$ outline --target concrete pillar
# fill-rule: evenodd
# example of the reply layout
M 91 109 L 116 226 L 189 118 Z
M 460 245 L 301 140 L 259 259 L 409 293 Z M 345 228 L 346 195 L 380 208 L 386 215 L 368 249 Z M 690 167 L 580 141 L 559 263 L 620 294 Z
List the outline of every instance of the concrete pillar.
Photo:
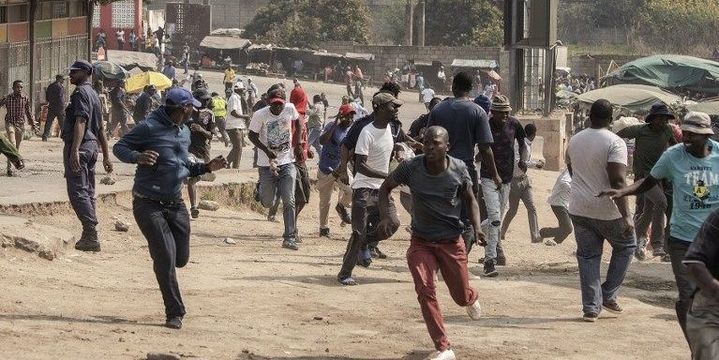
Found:
M 406 34 L 405 41 L 406 46 L 413 46 L 413 27 L 414 7 L 411 0 L 407 0 L 406 6 L 405 23 Z
M 425 12 L 426 6 L 424 0 L 419 0 L 417 5 L 418 17 L 419 22 L 417 30 L 417 46 L 425 46 L 425 26 L 426 28 L 425 19 Z

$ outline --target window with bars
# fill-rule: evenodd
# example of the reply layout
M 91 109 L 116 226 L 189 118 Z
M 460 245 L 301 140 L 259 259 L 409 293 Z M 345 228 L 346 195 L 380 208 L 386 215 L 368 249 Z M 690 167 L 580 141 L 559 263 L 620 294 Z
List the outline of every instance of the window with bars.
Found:
M 97 28 L 100 27 L 100 15 L 101 7 L 97 5 L 94 5 L 92 20 L 92 26 L 93 28 Z
M 134 1 L 130 0 L 125 0 L 112 3 L 112 28 L 133 28 L 135 24 L 135 6 Z

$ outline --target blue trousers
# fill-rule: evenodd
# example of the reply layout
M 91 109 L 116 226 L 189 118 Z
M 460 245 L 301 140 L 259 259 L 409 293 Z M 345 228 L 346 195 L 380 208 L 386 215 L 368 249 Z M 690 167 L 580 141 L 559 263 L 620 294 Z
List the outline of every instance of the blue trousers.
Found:
M 95 228 L 97 224 L 95 197 L 95 167 L 98 156 L 98 144 L 94 141 L 86 141 L 81 144 L 79 149 L 80 167 L 79 172 L 73 172 L 70 165 L 70 143 L 65 144 L 63 152 L 64 168 L 69 200 L 78 218 L 82 224 L 84 230 L 91 230 Z

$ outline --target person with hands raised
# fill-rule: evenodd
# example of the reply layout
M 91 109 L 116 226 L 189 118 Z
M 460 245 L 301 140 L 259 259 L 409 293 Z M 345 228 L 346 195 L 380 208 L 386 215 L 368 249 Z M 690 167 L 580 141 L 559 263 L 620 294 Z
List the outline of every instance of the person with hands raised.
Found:
M 486 246 L 485 236 L 481 229 L 479 207 L 472 189 L 472 181 L 466 165 L 463 161 L 447 155 L 449 144 L 447 130 L 439 126 L 432 126 L 426 129 L 424 140 L 424 154 L 403 162 L 384 181 L 379 191 L 379 205 L 381 220 L 377 228 L 380 233 L 391 233 L 400 225 L 396 214 L 389 210 L 391 190 L 401 185 L 409 186 L 412 196 L 411 242 L 407 254 L 407 260 L 414 282 L 423 317 L 437 352 L 430 359 L 455 359 L 455 355 L 450 346 L 437 300 L 435 278 L 439 269 L 455 303 L 466 308 L 471 319 L 478 320 L 481 314 L 477 291 L 470 286 L 466 250 L 462 235 L 468 225 L 463 223 L 462 210 L 463 206 L 469 209 L 469 215 L 474 231 L 474 238 L 478 245 Z
M 709 138 L 714 134 L 709 114 L 697 112 L 690 112 L 685 117 L 681 125 L 683 143 L 672 146 L 661 155 L 646 177 L 629 186 L 601 191 L 600 195 L 618 200 L 630 195 L 644 194 L 654 188 L 662 179 L 671 181 L 673 191 L 669 238 L 666 249 L 670 256 L 679 295 L 675 308 L 679 323 L 686 336 L 687 332 L 687 314 L 691 306 L 691 298 L 696 289 L 687 272 L 686 266 L 682 263 L 688 250 L 699 233 L 702 224 L 715 209 L 719 207 L 719 143 Z
M 190 161 L 188 151 L 191 141 L 189 128 L 184 124 L 191 118 L 194 109 L 202 106 L 187 89 L 178 87 L 168 91 L 165 105 L 154 111 L 141 123 L 137 125 L 117 142 L 113 148 L 114 154 L 123 162 L 137 164 L 133 189 L 133 213 L 139 228 L 148 242 L 148 247 L 153 263 L 153 267 L 162 295 L 165 307 L 166 321 L 165 326 L 174 329 L 180 329 L 186 312 L 180 292 L 175 268 L 183 268 L 189 262 L 190 224 L 190 217 L 181 195 L 183 183 L 188 177 L 195 177 L 225 168 L 227 163 L 221 155 L 206 163 Z

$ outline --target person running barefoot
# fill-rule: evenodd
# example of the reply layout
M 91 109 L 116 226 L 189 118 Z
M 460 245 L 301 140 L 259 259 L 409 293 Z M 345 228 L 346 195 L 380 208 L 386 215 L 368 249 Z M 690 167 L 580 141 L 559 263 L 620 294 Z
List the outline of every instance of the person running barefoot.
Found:
M 448 131 L 441 127 L 433 126 L 427 129 L 424 138 L 424 154 L 403 162 L 389 176 L 383 183 L 379 191 L 379 207 L 382 219 L 378 227 L 380 233 L 390 233 L 400 225 L 395 212 L 389 210 L 391 190 L 401 185 L 409 186 L 412 194 L 412 238 L 407 254 L 408 265 L 413 278 L 422 313 L 429 333 L 437 350 L 427 358 L 434 360 L 450 360 L 456 358 L 448 340 L 435 290 L 437 270 L 441 270 L 445 282 L 454 301 L 459 305 L 465 307 L 470 318 L 477 320 L 482 316 L 477 291 L 470 286 L 468 281 L 467 254 L 462 236 L 467 225 L 462 222 L 462 208 L 466 205 L 475 232 L 474 239 L 482 246 L 486 245 L 485 236 L 481 230 L 479 208 L 473 192 L 471 179 L 465 162 L 447 155 L 448 143 Z

